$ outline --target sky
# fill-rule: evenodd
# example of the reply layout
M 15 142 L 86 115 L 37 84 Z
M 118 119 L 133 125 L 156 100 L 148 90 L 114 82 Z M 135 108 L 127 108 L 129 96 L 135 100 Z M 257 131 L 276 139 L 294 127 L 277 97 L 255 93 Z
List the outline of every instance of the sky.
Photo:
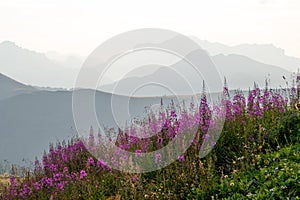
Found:
M 17 45 L 41 52 L 54 51 L 66 54 L 80 55 L 83 59 L 105 40 L 123 32 L 141 28 L 161 28 L 173 30 L 186 35 L 190 35 L 213 42 L 218 42 L 228 45 L 236 45 L 245 43 L 254 44 L 273 44 L 278 47 L 285 49 L 287 55 L 300 57 L 300 0 L 197 0 L 193 1 L 189 0 L 184 1 L 168 0 L 154 0 L 148 1 L 134 0 L 118 1 L 114 0 L 100 1 L 87 0 L 83 1 L 74 0 L 70 1 L 54 0 L 0 0 L 0 41 L 9 40 L 15 42 Z

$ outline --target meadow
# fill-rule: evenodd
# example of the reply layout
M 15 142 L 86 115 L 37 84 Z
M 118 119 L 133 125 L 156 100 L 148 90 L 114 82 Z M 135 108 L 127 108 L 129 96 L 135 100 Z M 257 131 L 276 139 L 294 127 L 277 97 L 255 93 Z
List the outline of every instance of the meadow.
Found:
M 152 137 L 144 138 L 133 137 L 131 133 L 136 132 L 136 128 L 132 126 L 122 130 L 118 130 L 117 146 L 121 149 L 139 154 L 144 162 L 132 161 L 133 158 L 119 151 L 112 150 L 113 156 L 109 161 L 101 159 L 96 155 L 101 151 L 100 147 L 103 142 L 104 133 L 91 131 L 88 138 L 74 138 L 73 140 L 50 145 L 49 151 L 44 153 L 42 160 L 36 160 L 34 170 L 29 171 L 24 174 L 21 181 L 16 177 L 10 176 L 9 181 L 2 183 L 1 199 L 110 199 L 300 199 L 300 102 L 300 76 L 298 75 L 291 87 L 284 90 L 277 90 L 266 87 L 262 89 L 255 85 L 249 92 L 248 96 L 237 90 L 233 96 L 229 96 L 227 84 L 225 84 L 220 107 L 211 107 L 207 102 L 207 96 L 204 92 L 199 102 L 191 103 L 187 108 L 173 109 L 171 105 L 168 109 L 160 111 L 158 116 L 149 116 L 149 120 L 142 124 L 143 135 L 151 132 Z M 185 138 L 176 145 L 189 146 L 183 154 L 177 155 L 175 150 L 171 149 L 164 155 L 157 153 L 149 157 L 144 153 L 153 152 L 175 141 L 179 137 Z M 223 116 L 225 120 L 220 136 L 208 134 L 210 130 L 217 131 L 217 127 L 213 118 Z M 131 173 L 146 167 L 159 169 L 142 173 Z M 198 154 L 204 149 L 205 144 L 211 151 L 202 158 Z M 175 157 L 177 159 L 168 166 L 160 168 L 166 161 Z M 183 143 L 190 141 L 187 135 L 195 131 L 190 145 Z M 128 169 L 126 163 L 132 163 L 131 167 L 136 170 Z M 212 113 L 219 113 L 215 117 Z M 217 142 L 214 137 L 219 137 Z

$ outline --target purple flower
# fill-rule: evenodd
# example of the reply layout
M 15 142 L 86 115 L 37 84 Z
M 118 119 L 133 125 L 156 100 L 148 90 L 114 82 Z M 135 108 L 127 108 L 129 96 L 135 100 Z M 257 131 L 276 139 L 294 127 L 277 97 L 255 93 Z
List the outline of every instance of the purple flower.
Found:
M 61 173 L 58 173 L 53 175 L 53 180 L 57 182 L 61 181 L 62 175 Z
M 10 183 L 12 187 L 17 187 L 18 185 L 17 180 L 16 182 L 16 178 L 12 177 L 10 179 Z
M 47 187 L 53 187 L 53 179 L 51 178 L 46 178 L 45 182 Z
M 178 158 L 179 162 L 183 162 L 185 159 L 184 155 L 182 155 L 178 156 Z
M 78 178 L 76 173 L 74 172 L 72 172 L 71 175 L 71 179 L 72 179 L 76 181 Z
M 176 111 L 172 110 L 174 111 L 171 111 L 171 116 L 172 118 L 176 118 L 177 116 Z
M 80 179 L 82 179 L 88 176 L 87 175 L 87 174 L 85 170 L 81 170 L 80 173 Z
M 135 175 L 134 177 L 133 175 L 132 181 L 135 182 L 139 181 L 139 178 Z
M 136 154 L 141 154 L 142 152 L 142 150 L 138 149 L 136 150 L 135 151 Z
M 94 166 L 95 163 L 93 158 L 91 157 L 89 157 L 87 163 L 88 166 Z
M 62 191 L 64 190 L 64 184 L 65 183 L 61 182 L 57 184 L 58 189 Z
M 32 192 L 31 188 L 30 188 L 26 183 L 22 189 L 21 187 L 20 194 L 21 199 L 25 199 L 29 196 L 31 196 Z
M 63 173 L 66 174 L 68 174 L 68 167 L 64 167 L 63 169 Z
M 57 166 L 55 164 L 51 164 L 49 167 L 52 172 L 56 172 L 57 170 Z
M 99 168 L 103 168 L 107 165 L 106 164 L 104 161 L 100 160 L 98 160 L 97 163 L 97 167 Z
M 33 184 L 36 191 L 39 191 L 41 188 L 41 184 L 38 182 L 36 182 Z
M 12 196 L 17 197 L 18 195 L 18 193 L 16 189 L 12 188 L 11 187 L 10 193 Z
M 66 162 L 68 161 L 66 153 L 62 153 L 62 155 L 61 156 L 63 161 Z

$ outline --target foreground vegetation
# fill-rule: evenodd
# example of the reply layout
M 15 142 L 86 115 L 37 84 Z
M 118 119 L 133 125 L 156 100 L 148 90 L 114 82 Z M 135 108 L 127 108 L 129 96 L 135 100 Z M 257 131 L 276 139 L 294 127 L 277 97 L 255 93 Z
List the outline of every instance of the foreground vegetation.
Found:
M 178 160 L 164 168 L 146 173 L 128 173 L 116 170 L 111 166 L 120 166 L 124 162 L 130 162 L 131 158 L 115 151 L 110 164 L 94 156 L 103 135 L 99 132 L 96 137 L 92 130 L 87 141 L 75 139 L 66 143 L 57 143 L 55 147 L 51 144 L 49 153 L 45 153 L 42 162 L 36 160 L 34 171 L 28 173 L 22 182 L 18 182 L 15 177 L 11 177 L 9 186 L 4 190 L 1 198 L 6 199 L 288 199 L 300 199 L 300 143 L 299 80 L 297 76 L 298 88 L 294 87 L 284 93 L 266 88 L 261 90 L 255 86 L 246 99 L 241 92 L 237 91 L 234 97 L 229 97 L 228 90 L 225 85 L 222 107 L 225 108 L 224 112 L 219 108 L 211 108 L 208 104 L 204 93 L 198 106 L 191 104 L 188 110 L 181 109 L 180 115 L 174 110 L 161 111 L 158 118 L 151 118 L 151 122 L 144 124 L 146 131 L 157 131 L 153 137 L 142 139 L 131 137 L 130 133 L 137 130 L 133 127 L 118 131 L 117 145 L 124 150 L 139 153 L 154 151 L 171 142 L 179 135 L 187 134 L 191 127 L 197 127 L 197 133 L 191 145 L 183 155 L 178 155 Z M 213 139 L 214 135 L 208 135 L 208 127 L 213 126 L 212 113 L 217 110 L 226 119 L 219 140 L 215 144 Z M 199 151 L 203 144 L 209 144 L 213 149 L 205 158 L 199 158 Z M 156 153 L 154 164 L 159 165 L 168 159 L 162 155 Z M 162 124 L 162 129 L 157 129 L 158 124 Z M 96 148 L 88 151 L 87 146 Z M 173 152 L 169 152 L 168 156 L 172 156 Z

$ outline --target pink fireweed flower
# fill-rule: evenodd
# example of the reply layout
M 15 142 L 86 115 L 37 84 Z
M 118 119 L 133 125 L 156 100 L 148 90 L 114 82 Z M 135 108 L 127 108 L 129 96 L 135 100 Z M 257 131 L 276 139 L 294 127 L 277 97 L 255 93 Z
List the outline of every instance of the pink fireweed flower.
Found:
M 61 173 L 58 173 L 53 175 L 53 180 L 57 182 L 61 181 L 62 175 Z
M 61 156 L 63 161 L 66 162 L 68 161 L 66 153 L 62 153 L 62 155 Z
M 66 174 L 68 174 L 68 167 L 64 167 L 63 169 L 63 173 Z
M 184 155 L 180 155 L 179 157 L 178 155 L 178 160 L 179 162 L 183 162 L 185 159 Z
M 48 188 L 53 187 L 53 182 L 52 178 L 44 177 L 41 179 L 41 182 L 43 186 L 44 187 Z
M 104 161 L 100 160 L 98 160 L 97 163 L 97 167 L 99 168 L 103 168 L 107 165 L 106 164 Z
M 57 188 L 61 191 L 65 190 L 64 189 L 64 182 L 61 182 L 57 184 Z
M 136 151 L 135 149 L 135 153 L 139 156 L 142 156 L 142 150 L 138 149 Z
M 41 184 L 38 182 L 36 182 L 33 184 L 36 191 L 39 191 L 41 188 Z
M 80 173 L 80 179 L 82 179 L 88 176 L 87 175 L 87 174 L 85 170 L 81 170 Z
M 177 116 L 176 111 L 172 110 L 174 111 L 171 111 L 171 116 L 172 118 L 176 118 Z
M 18 193 L 16 189 L 12 188 L 10 190 L 10 195 L 14 197 L 17 197 L 18 195 Z M 5 198 L 8 199 L 10 198 Z
M 42 170 L 42 167 L 39 161 L 39 160 L 36 159 L 34 165 L 35 165 L 35 169 L 39 171 Z
M 20 194 L 21 199 L 25 199 L 30 196 L 32 195 L 32 191 L 30 187 L 29 187 L 26 183 L 22 189 L 21 187 Z
M 134 177 L 133 175 L 132 181 L 134 182 L 138 182 L 139 180 L 139 178 L 135 175 Z
M 78 177 L 76 173 L 74 172 L 72 172 L 71 175 L 71 179 L 77 181 L 78 179 Z
M 17 187 L 18 185 L 17 180 L 16 182 L 16 178 L 12 177 L 10 179 L 10 183 L 12 187 Z
M 49 168 L 52 172 L 56 172 L 57 170 L 57 166 L 55 164 L 51 164 L 49 167 Z
M 91 157 L 89 157 L 87 163 L 88 166 L 94 166 L 95 163 L 93 158 Z

